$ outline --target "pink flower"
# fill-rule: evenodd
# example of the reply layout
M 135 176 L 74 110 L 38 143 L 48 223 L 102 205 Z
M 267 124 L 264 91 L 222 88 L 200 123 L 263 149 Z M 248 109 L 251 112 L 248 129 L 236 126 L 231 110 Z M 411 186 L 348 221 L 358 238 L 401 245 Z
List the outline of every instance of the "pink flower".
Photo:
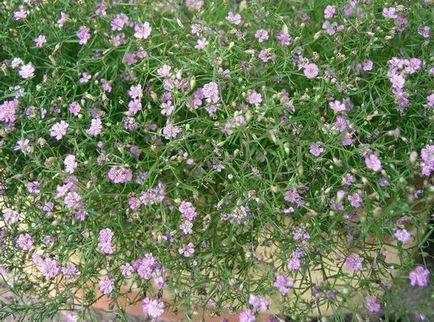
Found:
M 114 279 L 108 276 L 104 276 L 99 282 L 98 285 L 100 290 L 104 295 L 108 295 L 111 294 L 114 288 Z
M 202 0 L 185 0 L 185 2 L 186 6 L 190 9 L 200 10 L 203 6 L 204 5 L 204 1 Z
M 149 23 L 150 22 L 146 22 L 142 24 L 136 23 L 134 27 L 134 37 L 138 39 L 146 39 L 150 36 L 152 29 Z
M 367 168 L 376 172 L 377 172 L 381 171 L 382 167 L 381 161 L 380 160 L 376 155 L 372 153 L 368 153 L 365 157 L 365 164 L 367 167 Z
M 20 214 L 16 211 L 10 208 L 7 208 L 2 211 L 4 221 L 9 224 L 13 224 L 19 221 L 20 217 Z
M 178 134 L 182 132 L 181 128 L 175 126 L 171 123 L 168 123 L 162 130 L 162 132 L 163 136 L 167 139 L 175 138 L 179 135 Z
M 367 308 L 370 312 L 374 313 L 378 313 L 381 312 L 381 306 L 378 302 L 378 300 L 376 297 L 372 296 L 367 296 L 366 299 Z
M 333 17 L 336 11 L 336 7 L 331 5 L 327 5 L 324 11 L 324 18 L 329 19 Z
M 91 136 L 97 136 L 102 130 L 102 123 L 100 118 L 93 118 L 91 121 L 91 125 L 89 129 L 86 130 L 86 133 Z
M 289 280 L 287 276 L 281 274 L 276 277 L 276 279 L 274 285 L 279 291 L 282 294 L 287 294 L 289 291 L 289 289 L 293 288 L 294 284 L 295 283 L 291 280 Z
M 77 116 L 79 113 L 81 109 L 81 107 L 79 103 L 77 102 L 72 102 L 69 106 L 69 112 L 75 116 Z
M 1 104 L 0 105 L 0 121 L 7 123 L 14 123 L 16 115 L 16 107 L 17 107 L 19 103 L 18 99 L 15 98 L 14 100 L 5 101 Z
M 279 42 L 280 43 L 285 46 L 289 46 L 292 42 L 293 41 L 292 37 L 288 34 L 284 32 L 279 32 L 277 35 L 277 39 Z
M 142 87 L 139 83 L 138 85 L 133 86 L 132 85 L 128 91 L 128 95 L 133 99 L 141 99 L 143 95 L 143 92 Z
M 264 311 L 268 310 L 269 305 L 269 301 L 265 298 L 267 297 L 251 294 L 249 296 L 249 303 L 255 310 L 260 311 Z
M 64 12 L 63 11 L 60 13 L 60 17 L 57 21 L 57 24 L 59 28 L 63 27 L 64 23 L 67 21 L 68 17 L 68 15 Z
M 411 238 L 411 234 L 405 229 L 401 229 L 397 228 L 394 232 L 394 237 L 398 240 L 404 243 L 409 242 Z
M 247 102 L 250 104 L 254 105 L 258 107 L 262 102 L 262 95 L 254 90 L 250 92 L 250 93 L 247 97 Z
M 202 39 L 198 39 L 196 45 L 193 47 L 199 50 L 201 50 L 205 48 L 208 44 L 208 42 L 206 38 L 200 38 Z
M 322 142 L 318 142 L 313 144 L 310 146 L 310 153 L 314 156 L 318 157 L 322 154 L 324 150 L 321 145 L 322 145 Z
M 304 66 L 304 73 L 307 78 L 312 79 L 316 78 L 318 76 L 319 70 L 317 65 L 313 63 L 310 63 Z
M 330 108 L 334 110 L 336 112 L 342 112 L 346 110 L 346 107 L 344 103 L 338 100 L 334 100 L 336 101 L 329 102 L 329 104 Z
M 79 194 L 75 192 L 69 192 L 65 195 L 64 202 L 67 207 L 67 208 L 74 209 L 79 208 L 81 205 L 81 198 Z
M 256 317 L 254 312 L 252 310 L 248 309 L 244 311 L 242 311 L 239 315 L 239 322 L 254 322 L 256 321 Z
M 229 11 L 227 17 L 226 15 L 226 19 L 227 21 L 236 25 L 239 25 L 241 22 L 241 15 L 239 13 L 235 14 L 231 11 Z
M 65 172 L 70 173 L 70 174 L 74 173 L 74 172 L 78 165 L 76 161 L 75 160 L 75 155 L 72 155 L 70 154 L 66 156 L 64 162 L 65 168 Z
M 85 26 L 81 26 L 76 34 L 76 35 L 79 40 L 79 44 L 81 45 L 85 45 L 88 41 L 90 38 L 90 32 L 89 28 Z
M 202 93 L 204 97 L 208 99 L 209 101 L 213 103 L 217 103 L 219 100 L 219 91 L 218 84 L 215 82 L 211 82 L 206 84 L 205 84 L 202 89 Z
M 117 15 L 116 15 L 114 19 L 111 22 L 111 27 L 112 31 L 121 31 L 124 27 L 124 26 L 128 24 L 129 20 L 128 16 L 126 14 L 122 13 Z
M 69 126 L 69 124 L 63 120 L 60 120 L 62 121 L 56 123 L 51 127 L 50 131 L 50 135 L 58 140 L 62 139 L 62 138 L 66 133 L 67 130 Z
M 45 36 L 43 35 L 39 35 L 38 37 L 34 39 L 35 46 L 38 48 L 44 47 L 43 46 L 45 43 L 46 45 L 47 40 Z
M 428 286 L 429 282 L 429 278 L 430 272 L 429 270 L 421 266 L 417 266 L 414 270 L 409 273 L 409 277 L 411 286 L 415 286 L 424 287 Z
M 23 250 L 30 250 L 33 246 L 33 242 L 32 237 L 30 234 L 26 233 L 22 234 L 20 234 L 16 240 L 16 245 Z
M 116 166 L 109 169 L 108 175 L 110 179 L 113 183 L 125 183 L 131 181 L 132 177 L 132 171 L 129 169 L 125 167 Z
M 267 30 L 263 29 L 258 29 L 255 33 L 255 38 L 257 38 L 259 42 L 263 42 L 269 39 L 269 34 Z
M 152 319 L 155 319 L 161 316 L 164 312 L 164 302 L 160 301 L 156 299 L 151 299 L 147 297 L 143 300 L 142 307 L 144 315 Z
M 356 254 L 350 254 L 352 255 L 348 256 L 345 262 L 345 264 L 346 268 L 347 268 L 353 272 L 355 272 L 360 271 L 363 267 L 362 263 L 363 261 L 361 257 Z
M 382 12 L 383 16 L 383 17 L 391 19 L 393 19 L 397 18 L 396 12 L 396 8 L 395 7 L 391 7 L 389 8 L 385 7 Z
M 34 75 L 35 69 L 31 62 L 27 64 L 22 66 L 21 67 L 18 73 L 23 79 L 27 79 L 33 77 Z

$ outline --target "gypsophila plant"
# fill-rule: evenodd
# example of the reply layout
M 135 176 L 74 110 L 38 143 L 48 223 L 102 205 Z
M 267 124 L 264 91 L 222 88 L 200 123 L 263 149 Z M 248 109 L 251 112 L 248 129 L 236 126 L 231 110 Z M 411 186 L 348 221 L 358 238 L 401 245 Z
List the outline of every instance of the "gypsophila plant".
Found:
M 434 92 L 430 1 L 323 0 L 179 1 L 82 1 L 8 0 L 0 3 L 0 175 L 2 182 L 0 233 L 0 271 L 15 299 L 1 302 L 0 318 L 21 314 L 40 322 L 61 310 L 76 310 L 85 318 L 83 309 L 105 296 L 115 305 L 117 297 L 137 289 L 144 316 L 153 319 L 177 308 L 190 312 L 199 308 L 218 313 L 225 309 L 236 312 L 240 321 L 254 321 L 261 311 L 290 316 L 297 320 L 322 314 L 321 307 L 330 307 L 335 314 L 351 311 L 387 314 L 389 295 L 398 284 L 407 283 L 412 287 L 427 287 L 431 275 L 425 265 L 414 261 L 429 239 L 434 166 Z M 394 252 L 399 261 L 388 261 L 388 252 Z

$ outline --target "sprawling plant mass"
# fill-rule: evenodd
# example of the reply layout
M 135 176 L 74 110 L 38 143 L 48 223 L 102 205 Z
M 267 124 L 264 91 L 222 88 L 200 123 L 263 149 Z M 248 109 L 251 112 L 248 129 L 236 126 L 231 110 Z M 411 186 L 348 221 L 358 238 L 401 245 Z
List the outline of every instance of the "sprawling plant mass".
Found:
M 2 305 L 0 315 L 30 314 L 36 319 L 48 318 L 61 309 L 77 309 L 79 315 L 101 295 L 114 299 L 133 288 L 140 291 L 144 315 L 154 319 L 176 307 L 184 307 L 187 313 L 200 307 L 215 313 L 227 308 L 238 311 L 240 321 L 254 321 L 256 313 L 268 311 L 297 317 L 321 314 L 319 307 L 326 305 L 336 312 L 358 309 L 382 313 L 388 309 L 386 289 L 392 292 L 399 282 L 422 288 L 429 283 L 429 269 L 412 261 L 416 250 L 423 248 L 427 240 L 430 196 L 434 169 L 433 117 L 434 93 L 429 1 L 271 1 L 267 0 L 235 1 L 66 1 L 4 1 L 0 6 L 0 172 L 3 182 L 0 265 L 2 275 L 18 298 Z M 386 251 L 394 251 L 399 261 L 388 262 Z

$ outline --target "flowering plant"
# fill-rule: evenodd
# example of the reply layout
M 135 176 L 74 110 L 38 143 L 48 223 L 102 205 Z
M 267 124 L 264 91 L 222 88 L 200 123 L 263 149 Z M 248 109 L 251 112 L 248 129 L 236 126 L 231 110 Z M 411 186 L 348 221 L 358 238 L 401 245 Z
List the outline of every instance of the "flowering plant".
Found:
M 0 174 L 2 181 L 2 203 L 0 269 L 11 291 L 24 301 L 11 301 L 0 309 L 2 319 L 18 312 L 43 320 L 63 309 L 75 310 L 85 318 L 86 309 L 102 295 L 113 302 L 128 289 L 140 290 L 143 314 L 153 320 L 172 307 L 185 307 L 187 315 L 198 306 L 217 313 L 226 308 L 239 312 L 239 321 L 254 321 L 261 311 L 301 318 L 320 314 L 325 305 L 337 314 L 356 307 L 378 314 L 386 311 L 388 294 L 398 283 L 409 283 L 411 287 L 425 287 L 429 284 L 430 270 L 414 261 L 416 251 L 426 247 L 432 226 L 428 225 L 434 167 L 433 119 L 434 95 L 431 85 L 434 72 L 430 50 L 429 9 L 419 0 L 388 7 L 377 1 L 298 2 L 272 1 L 216 1 L 186 0 L 180 5 L 170 1 L 28 1 L 5 1 L 0 6 L 2 14 L 0 64 Z M 387 253 L 397 253 L 393 261 Z M 163 295 L 170 294 L 171 303 Z

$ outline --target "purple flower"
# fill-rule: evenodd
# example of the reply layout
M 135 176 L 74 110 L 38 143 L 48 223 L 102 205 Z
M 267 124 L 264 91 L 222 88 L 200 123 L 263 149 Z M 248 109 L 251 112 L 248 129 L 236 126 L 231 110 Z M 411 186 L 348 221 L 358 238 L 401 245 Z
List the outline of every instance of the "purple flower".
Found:
M 327 5 L 324 11 L 324 17 L 325 19 L 329 19 L 333 18 L 334 15 L 336 11 L 336 7 L 332 5 Z
M 138 24 L 140 23 L 135 24 L 134 29 L 134 37 L 138 39 L 146 39 L 150 36 L 152 29 L 149 22 L 145 22 L 142 24 Z
M 367 168 L 376 172 L 378 172 L 382 170 L 382 165 L 380 159 L 373 153 L 367 153 L 365 157 L 365 164 L 367 167 Z
M 66 121 L 62 120 L 61 121 L 56 123 L 51 127 L 50 131 L 50 135 L 56 139 L 57 140 L 61 140 L 64 135 L 65 135 L 69 125 Z
M 90 38 L 90 32 L 89 28 L 85 26 L 81 26 L 76 34 L 76 35 L 79 40 L 79 44 L 81 45 L 85 45 L 88 41 Z
M 38 48 L 44 47 L 43 46 L 45 43 L 46 45 L 47 40 L 45 36 L 43 35 L 39 35 L 38 37 L 34 39 L 35 46 Z
M 64 12 L 62 11 L 60 14 L 60 18 L 56 21 L 58 27 L 61 28 L 62 28 L 64 24 L 67 20 L 68 19 L 68 15 Z
M 381 312 L 381 306 L 378 302 L 378 299 L 374 296 L 367 296 L 366 299 L 367 308 L 370 312 L 374 313 L 378 313 Z
M 111 255 L 114 251 L 114 248 L 112 244 L 112 240 L 113 234 L 112 230 L 108 228 L 106 228 L 99 231 L 99 237 L 98 250 L 102 253 L 107 255 Z
M 434 93 L 433 93 L 428 96 L 427 97 L 427 104 L 430 108 L 434 108 Z
M 127 15 L 123 13 L 119 14 L 117 14 L 113 20 L 111 22 L 111 27 L 112 31 L 121 31 L 124 27 L 126 25 L 129 23 L 129 19 Z
M 360 271 L 363 267 L 362 263 L 363 261 L 361 257 L 356 254 L 350 254 L 352 255 L 348 256 L 345 262 L 345 266 L 354 273 L 355 272 Z
M 429 26 L 419 26 L 417 32 L 418 30 L 418 34 L 425 38 L 429 38 L 430 36 L 430 32 L 431 30 Z
M 269 39 L 269 34 L 267 30 L 261 29 L 257 29 L 255 33 L 255 38 L 257 38 L 259 42 L 263 42 Z
M 61 269 L 62 274 L 69 277 L 74 277 L 80 272 L 74 263 L 67 263 L 65 267 L 64 265 Z
M 70 174 L 74 173 L 74 172 L 78 165 L 76 161 L 75 160 L 75 155 L 72 155 L 70 154 L 66 156 L 64 162 L 65 168 L 65 172 L 70 173 Z
M 310 146 L 310 152 L 313 156 L 318 157 L 322 154 L 324 150 L 321 145 L 322 145 L 322 142 L 318 142 L 313 144 Z
M 111 167 L 108 173 L 108 175 L 111 181 L 115 183 L 125 183 L 131 181 L 132 177 L 132 172 L 129 168 L 118 166 L 113 166 L 115 167 Z
M 424 287 L 428 286 L 429 282 L 429 277 L 430 273 L 428 269 L 427 269 L 422 266 L 417 266 L 414 270 L 409 273 L 408 278 L 409 276 L 411 286 L 415 286 Z
M 114 279 L 108 276 L 104 276 L 99 282 L 98 285 L 100 290 L 104 295 L 108 295 L 111 294 L 114 288 Z
M 32 63 L 29 63 L 25 65 L 22 65 L 18 73 L 23 79 L 27 79 L 33 77 L 34 75 L 35 69 Z
M 18 99 L 15 98 L 14 100 L 5 101 L 1 104 L 0 105 L 0 121 L 7 123 L 13 123 L 15 120 L 16 113 L 16 109 L 19 103 Z
M 209 102 L 216 103 L 219 101 L 219 91 L 218 84 L 215 82 L 212 82 L 205 84 L 202 89 L 202 95 L 206 98 L 207 98 Z
M 86 133 L 91 136 L 96 136 L 101 133 L 102 129 L 102 123 L 100 118 L 93 118 L 91 121 L 91 125 L 89 129 L 86 130 Z
M 75 116 L 77 116 L 79 113 L 81 109 L 81 107 L 79 103 L 77 102 L 72 102 L 69 106 L 69 112 Z
M 79 208 L 81 205 L 81 198 L 79 194 L 75 192 L 69 192 L 65 195 L 64 202 L 67 207 L 67 208 L 74 209 Z
M 179 210 L 184 216 L 187 220 L 192 221 L 195 219 L 196 215 L 197 215 L 196 210 L 192 204 L 190 202 L 182 201 L 179 207 Z
M 254 312 L 252 310 L 248 309 L 244 311 L 242 311 L 239 315 L 239 322 L 254 322 L 256 321 L 256 317 Z
M 262 102 L 262 95 L 254 90 L 252 91 L 251 91 L 247 97 L 247 102 L 250 104 L 254 105 L 258 107 Z
M 13 224 L 19 221 L 20 217 L 20 214 L 16 211 L 10 208 L 7 208 L 2 211 L 3 217 L 6 223 L 11 224 Z
M 398 240 L 404 243 L 409 242 L 411 238 L 411 234 L 405 229 L 401 229 L 397 228 L 394 232 L 394 237 Z
M 359 193 L 353 193 L 347 197 L 349 202 L 350 202 L 351 206 L 358 208 L 362 206 L 363 202 L 363 200 Z
M 120 266 L 121 273 L 124 277 L 128 277 L 131 276 L 134 269 L 133 268 L 130 264 L 127 263 Z
M 329 104 L 330 108 L 334 110 L 334 111 L 338 113 L 338 112 L 342 112 L 346 110 L 346 107 L 344 103 L 338 100 L 333 100 L 335 101 L 329 102 Z
M 49 279 L 53 278 L 59 274 L 61 267 L 59 263 L 57 261 L 47 257 L 38 263 L 39 269 L 42 274 L 45 278 Z
M 267 62 L 274 59 L 275 57 L 275 55 L 270 51 L 273 49 L 269 48 L 261 50 L 258 56 L 263 62 Z
M 301 264 L 300 257 L 294 254 L 293 255 L 289 260 L 287 264 L 287 266 L 288 270 L 293 271 L 297 271 L 301 268 Z
M 235 14 L 231 11 L 229 11 L 227 17 L 226 15 L 226 20 L 231 23 L 237 25 L 241 24 L 241 15 L 239 13 Z
M 209 44 L 206 38 L 200 38 L 199 40 L 198 38 L 196 45 L 193 47 L 196 49 L 201 50 L 203 49 Z
M 280 32 L 277 34 L 277 38 L 278 42 L 285 46 L 289 46 L 292 42 L 293 39 L 292 38 L 290 35 L 284 32 Z
M 175 138 L 179 135 L 178 134 L 182 132 L 181 128 L 175 126 L 171 123 L 168 123 L 162 130 L 162 132 L 163 136 L 167 139 Z
M 260 311 L 265 311 L 267 310 L 269 306 L 269 301 L 265 298 L 267 297 L 251 294 L 249 296 L 249 303 L 255 310 Z
M 309 79 L 313 79 L 317 77 L 319 73 L 319 69 L 317 65 L 313 63 L 309 63 L 304 66 L 304 75 Z
M 190 242 L 189 244 L 185 245 L 181 248 L 178 250 L 179 254 L 185 257 L 192 257 L 194 255 L 195 251 L 193 243 Z
M 274 285 L 279 291 L 282 294 L 287 294 L 292 287 L 294 286 L 294 282 L 293 281 L 288 279 L 288 277 L 282 274 L 279 274 L 276 278 Z
M 22 233 L 24 234 L 20 234 L 16 240 L 16 245 L 23 250 L 29 250 L 32 248 L 33 244 L 32 236 L 31 235 L 27 233 Z
M 160 301 L 157 299 L 151 299 L 147 297 L 143 300 L 142 305 L 142 309 L 145 316 L 151 318 L 151 319 L 155 319 L 161 316 L 164 312 L 164 302 Z
M 422 174 L 426 176 L 430 176 L 433 171 L 434 173 L 434 145 L 426 145 L 421 151 L 421 156 L 422 162 L 421 160 L 420 165 L 422 169 Z
M 389 19 L 393 19 L 397 18 L 396 12 L 396 8 L 395 7 L 391 7 L 389 8 L 385 7 L 382 12 L 383 16 L 384 17 Z

